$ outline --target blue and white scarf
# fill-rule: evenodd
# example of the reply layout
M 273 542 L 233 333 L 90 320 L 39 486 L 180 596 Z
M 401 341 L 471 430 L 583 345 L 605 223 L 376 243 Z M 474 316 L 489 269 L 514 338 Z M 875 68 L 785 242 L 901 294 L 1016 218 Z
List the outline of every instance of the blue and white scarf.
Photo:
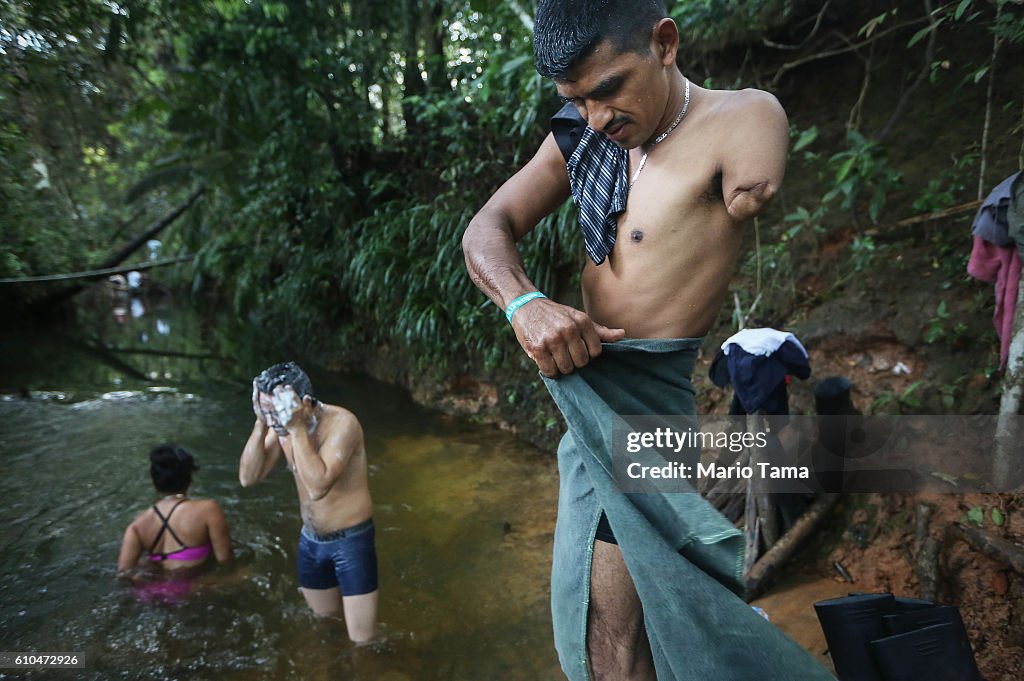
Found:
M 614 246 L 617 232 L 617 216 L 625 210 L 629 191 L 628 164 L 628 151 L 620 147 L 603 135 L 587 127 L 583 133 L 579 143 L 567 162 L 572 197 L 579 210 L 579 223 L 587 253 L 596 265 L 601 265 Z

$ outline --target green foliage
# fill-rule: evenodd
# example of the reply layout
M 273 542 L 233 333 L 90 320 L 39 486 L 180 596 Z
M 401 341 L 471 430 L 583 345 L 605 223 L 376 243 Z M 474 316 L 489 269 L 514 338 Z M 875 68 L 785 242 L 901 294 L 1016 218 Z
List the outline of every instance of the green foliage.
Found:
M 891 166 L 884 148 L 876 142 L 867 140 L 858 130 L 850 129 L 847 133 L 847 143 L 849 148 L 834 155 L 829 159 L 828 166 L 833 173 L 834 186 L 823 196 L 823 203 L 828 203 L 840 197 L 842 210 L 857 212 L 859 208 L 858 201 L 866 196 L 868 214 L 872 222 L 876 222 L 885 205 L 888 194 L 902 186 L 902 173 Z
M 920 212 L 935 212 L 951 207 L 962 201 L 968 196 L 970 179 L 978 159 L 977 153 L 971 152 L 958 156 L 954 156 L 952 166 L 944 170 L 938 177 L 932 178 L 913 204 L 913 210 Z
M 958 340 L 964 339 L 968 332 L 968 327 L 961 321 L 954 322 L 945 301 L 941 301 L 937 307 L 936 312 L 929 322 L 925 335 L 925 343 L 934 344 L 941 342 L 945 342 L 955 346 Z
M 197 253 L 192 290 L 216 293 L 254 326 L 304 346 L 342 352 L 354 346 L 387 347 L 430 370 L 529 368 L 499 312 L 473 287 L 465 271 L 459 240 L 473 213 L 499 184 L 528 159 L 546 134 L 546 119 L 558 106 L 552 86 L 533 71 L 529 31 L 521 15 L 533 3 L 496 0 L 372 3 L 313 0 L 141 0 L 115 4 L 100 0 L 0 4 L 0 38 L 5 68 L 0 84 L 0 198 L 6 207 L 0 226 L 0 277 L 87 268 L 201 184 L 208 188 L 199 204 L 163 237 L 167 252 Z M 904 182 L 882 141 L 852 129 L 835 150 L 841 126 L 822 118 L 792 128 L 792 161 L 820 173 L 820 187 L 797 197 L 779 224 L 761 228 L 776 235 L 744 269 L 757 269 L 765 292 L 794 290 L 796 245 L 861 215 L 876 223 Z M 834 2 L 816 39 L 810 41 L 822 4 L 787 0 L 679 0 L 669 5 L 682 30 L 686 71 L 698 82 L 729 82 L 717 74 L 699 73 L 697 56 L 727 45 L 754 46 L 753 63 L 769 39 L 784 42 L 793 62 L 817 50 L 844 20 L 861 27 L 858 41 L 891 29 L 906 15 Z M 578 288 L 580 253 L 574 208 L 568 203 L 520 244 L 530 276 L 543 291 L 570 301 Z M 941 33 L 917 25 L 893 38 L 898 49 L 973 23 L 1012 43 L 1022 41 L 1021 8 L 1004 0 L 998 22 L 986 2 L 967 0 L 940 6 Z M 918 194 L 915 210 L 938 210 L 961 200 L 978 157 L 962 153 Z M 861 232 L 853 240 L 850 263 L 855 271 L 867 270 L 881 246 Z M 958 69 L 968 81 L 984 79 L 989 62 L 979 59 Z M 889 402 L 910 410 L 916 401 L 915 384 Z M 944 317 L 935 326 L 933 343 L 957 333 Z M 508 394 L 508 401 L 526 405 L 534 394 L 526 386 Z M 550 426 L 542 409 L 533 417 L 539 427 Z
M 929 344 L 933 344 L 946 337 L 947 332 L 945 327 L 950 315 L 945 301 L 941 301 L 938 306 L 934 317 L 930 320 L 928 329 L 925 335 L 925 341 Z
M 878 29 L 884 26 L 886 22 L 896 18 L 898 14 L 898 8 L 894 8 L 872 18 L 862 26 L 857 33 L 858 37 L 870 38 Z
M 966 513 L 960 518 L 960 522 L 965 524 L 969 523 L 981 527 L 984 525 L 986 516 L 984 508 L 978 504 L 970 507 Z M 997 507 L 993 507 L 988 515 L 995 526 L 1002 527 L 1006 521 L 1006 515 L 1004 511 Z
M 998 6 L 998 18 L 990 24 L 989 28 L 995 35 L 1012 44 L 1018 44 L 1024 42 L 1024 11 L 1021 7 L 1021 3 L 1016 0 L 996 0 L 995 4 Z M 973 0 L 960 0 L 952 14 L 954 21 L 967 23 L 987 19 L 986 14 L 982 11 L 983 3 Z
M 851 244 L 852 260 L 854 271 L 861 272 L 869 268 L 873 261 L 876 248 L 875 242 L 871 236 L 856 236 Z
M 974 524 L 980 527 L 984 524 L 984 511 L 982 507 L 978 506 L 972 506 L 965 515 L 961 518 L 961 522 L 970 523 Z
M 799 152 L 814 142 L 819 137 L 819 130 L 817 126 L 812 126 L 798 133 L 794 127 L 791 136 L 796 136 L 796 140 L 792 148 L 793 153 Z
M 872 403 L 870 409 L 871 413 L 913 413 L 920 410 L 922 406 L 922 402 L 916 394 L 919 388 L 926 383 L 923 379 L 912 383 L 899 393 L 889 390 L 881 392 Z
M 776 28 L 792 18 L 797 9 L 805 9 L 800 2 L 793 0 L 678 0 L 669 4 L 671 16 L 678 22 L 685 46 L 695 44 L 699 49 L 712 50 L 734 43 L 758 42 L 769 29 Z

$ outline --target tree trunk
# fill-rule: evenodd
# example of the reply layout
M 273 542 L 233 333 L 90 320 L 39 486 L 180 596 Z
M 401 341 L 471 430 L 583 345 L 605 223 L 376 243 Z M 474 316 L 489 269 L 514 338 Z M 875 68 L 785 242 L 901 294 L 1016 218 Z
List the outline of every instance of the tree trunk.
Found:
M 428 76 L 428 91 L 437 92 L 450 89 L 446 57 L 444 47 L 448 35 L 447 28 L 442 24 L 444 4 L 438 0 L 429 5 L 429 10 L 425 15 L 426 26 L 424 28 L 424 32 L 427 38 L 424 51 L 426 56 L 424 60 Z
M 993 483 L 998 491 L 1004 491 L 1010 480 L 1015 467 L 1019 465 L 1015 455 L 1019 448 L 1019 416 L 1022 391 L 1024 387 L 1024 277 L 1019 284 L 1017 298 L 1018 302 L 1015 312 L 1012 338 L 1005 372 L 996 433 L 996 452 L 993 464 Z
M 412 97 L 419 97 L 425 94 L 426 88 L 421 73 L 419 62 L 420 58 L 419 35 L 421 20 L 420 14 L 416 10 L 417 0 L 408 0 L 405 14 L 407 18 L 405 41 L 403 77 L 404 96 L 402 103 L 402 114 L 408 134 L 415 134 L 420 127 L 415 114 L 415 110 L 406 99 Z

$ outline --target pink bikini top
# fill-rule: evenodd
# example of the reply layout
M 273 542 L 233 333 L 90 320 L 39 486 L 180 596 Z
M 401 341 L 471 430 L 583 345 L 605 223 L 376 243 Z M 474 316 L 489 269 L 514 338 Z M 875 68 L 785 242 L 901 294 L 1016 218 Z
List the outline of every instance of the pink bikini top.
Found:
M 170 518 L 176 508 L 187 499 L 180 499 L 170 510 L 165 517 L 154 504 L 153 509 L 162 522 L 162 526 L 155 538 L 149 550 L 151 561 L 175 560 L 184 561 L 191 560 L 199 560 L 208 556 L 212 550 L 212 546 L 210 542 L 194 547 L 187 546 L 176 534 L 169 524 Z M 163 553 L 154 551 L 165 531 L 169 532 L 174 539 L 181 545 L 181 549 L 168 553 Z

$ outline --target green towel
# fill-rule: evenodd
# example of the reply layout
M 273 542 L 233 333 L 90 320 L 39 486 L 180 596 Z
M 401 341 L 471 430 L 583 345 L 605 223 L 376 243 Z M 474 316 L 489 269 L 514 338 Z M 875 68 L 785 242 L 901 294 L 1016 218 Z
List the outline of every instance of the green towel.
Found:
M 552 608 L 556 650 L 569 681 L 588 681 L 586 628 L 593 543 L 600 512 L 604 509 L 640 597 L 659 681 L 754 681 L 830 681 L 834 678 L 798 645 L 752 610 L 742 599 L 743 535 L 696 492 L 623 494 L 613 482 L 611 454 L 612 432 L 618 415 L 694 415 L 694 392 L 690 379 L 701 339 L 629 339 L 603 346 L 603 354 L 581 370 L 559 379 L 543 379 L 569 426 L 558 450 L 560 489 L 552 572 Z

